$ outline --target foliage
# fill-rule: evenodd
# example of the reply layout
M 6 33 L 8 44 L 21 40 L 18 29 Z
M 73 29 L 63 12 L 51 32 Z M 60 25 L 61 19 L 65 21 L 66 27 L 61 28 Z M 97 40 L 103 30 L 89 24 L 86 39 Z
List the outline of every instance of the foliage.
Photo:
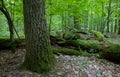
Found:
M 48 21 L 48 25 L 50 24 L 49 17 L 52 16 L 51 27 L 51 31 L 60 31 L 63 29 L 61 28 L 66 28 L 66 27 L 63 23 L 62 21 L 64 21 L 64 23 L 65 24 L 69 27 L 73 28 L 74 24 L 73 19 L 74 16 L 77 17 L 77 21 L 80 23 L 78 24 L 80 28 L 84 28 L 86 22 L 88 27 L 86 28 L 94 30 L 98 30 L 102 29 L 101 27 L 102 21 L 103 23 L 103 31 L 106 31 L 106 27 L 107 17 L 108 8 L 109 0 L 46 0 L 46 17 Z M 7 0 L 5 1 L 4 1 L 7 8 L 13 20 L 15 27 L 17 30 L 20 36 L 24 38 L 24 35 L 23 30 L 24 32 L 23 23 L 23 8 L 22 1 L 20 0 Z M 111 10 L 110 19 L 110 24 L 111 28 L 110 29 L 111 31 L 115 31 L 114 27 L 115 29 L 114 21 L 117 25 L 117 22 L 115 22 L 116 19 L 120 19 L 118 15 L 119 15 L 120 9 L 120 5 L 119 7 L 120 1 L 118 0 L 112 0 Z M 5 33 L 7 32 L 7 26 L 8 26 L 6 22 L 7 22 L 3 15 L 0 12 L 0 17 L 2 20 L 2 22 L 0 22 L 0 29 L 3 28 L 2 30 L 2 34 L 1 32 L 0 35 L 2 38 L 4 33 L 5 34 L 4 37 L 9 37 L 9 33 Z M 88 10 L 88 22 L 86 20 L 86 16 L 87 16 L 86 10 Z M 104 4 L 104 9 L 102 9 L 102 4 Z M 65 16 L 65 19 L 62 19 L 62 16 Z M 103 14 L 103 17 L 100 16 Z M 116 28 L 118 28 L 118 24 L 117 26 Z M 116 29 L 117 31 L 119 30 L 117 29 Z M 69 20 L 71 21 L 68 21 Z M 16 38 L 16 35 L 15 36 Z
M 22 1 L 20 0 L 15 1 L 17 0 L 7 0 L 5 1 L 4 2 L 4 3 L 6 7 L 9 12 L 12 19 L 15 27 L 18 33 L 20 33 L 21 33 L 22 30 L 22 35 L 24 34 L 23 31 L 23 12 L 22 7 L 23 9 Z M 2 21 L 0 23 L 0 29 L 2 29 L 0 33 L 0 37 L 9 38 L 8 25 L 7 21 L 4 15 L 0 12 L 0 18 Z M 15 37 L 17 37 L 16 34 Z M 21 36 L 20 34 L 19 35 Z

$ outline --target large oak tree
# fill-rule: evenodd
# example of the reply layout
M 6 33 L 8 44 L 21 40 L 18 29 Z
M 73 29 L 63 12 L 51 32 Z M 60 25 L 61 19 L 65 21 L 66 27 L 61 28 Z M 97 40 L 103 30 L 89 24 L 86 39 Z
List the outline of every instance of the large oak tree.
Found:
M 51 50 L 49 35 L 49 32 L 47 28 L 47 25 L 45 17 L 45 0 L 23 0 L 24 16 L 24 25 L 25 31 L 26 47 L 26 54 L 25 59 L 22 65 L 23 68 L 33 71 L 40 73 L 45 72 L 51 70 L 52 66 L 53 67 L 55 60 L 55 58 L 52 51 Z

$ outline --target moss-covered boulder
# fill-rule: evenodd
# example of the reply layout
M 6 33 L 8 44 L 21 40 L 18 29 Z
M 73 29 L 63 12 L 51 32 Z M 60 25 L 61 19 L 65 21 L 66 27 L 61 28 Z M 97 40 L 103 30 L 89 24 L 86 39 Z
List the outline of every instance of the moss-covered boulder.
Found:
M 120 63 L 120 45 L 116 44 L 110 43 L 110 46 L 108 47 L 103 48 L 101 52 L 100 53 L 101 57 L 102 57 L 108 60 L 118 63 Z
M 93 34 L 94 34 L 94 35 L 97 40 L 104 40 L 105 39 L 104 35 L 100 32 L 98 31 L 93 30 L 89 31 Z
M 63 36 L 64 39 L 69 40 L 73 40 L 80 39 L 84 39 L 79 35 L 81 34 L 77 33 L 69 32 L 70 33 L 65 33 Z

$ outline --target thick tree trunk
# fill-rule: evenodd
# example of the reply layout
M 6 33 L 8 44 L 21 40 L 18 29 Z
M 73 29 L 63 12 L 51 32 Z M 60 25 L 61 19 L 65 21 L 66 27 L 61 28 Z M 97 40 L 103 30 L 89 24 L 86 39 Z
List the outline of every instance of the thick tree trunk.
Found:
M 49 32 L 47 28 L 47 25 L 45 17 L 45 1 L 43 0 L 23 0 L 24 10 L 24 22 L 25 32 L 26 48 L 26 54 L 24 64 L 23 62 L 22 67 L 27 69 L 33 71 L 40 73 L 50 71 L 54 65 L 55 58 L 52 51 L 51 50 L 49 35 Z

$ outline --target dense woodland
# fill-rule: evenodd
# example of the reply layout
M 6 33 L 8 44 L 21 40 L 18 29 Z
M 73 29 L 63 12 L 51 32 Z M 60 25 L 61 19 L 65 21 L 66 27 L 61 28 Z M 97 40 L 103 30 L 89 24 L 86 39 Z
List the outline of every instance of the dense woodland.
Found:
M 119 77 L 120 75 L 120 19 L 120 0 L 22 0 L 0 0 L 0 73 L 1 77 L 10 77 L 11 74 L 8 73 L 13 70 L 13 67 L 19 70 L 30 70 L 33 74 L 29 75 L 31 73 L 26 73 L 27 77 Z M 69 57 L 71 61 L 71 66 L 74 62 L 73 57 L 74 55 L 76 59 L 82 59 L 83 56 L 85 58 L 77 64 L 81 66 L 79 66 L 79 75 L 74 76 L 71 72 L 63 74 L 62 68 L 67 68 L 63 63 L 69 63 Z M 93 74 L 88 74 L 87 72 L 92 69 L 88 68 L 85 72 L 85 67 L 89 66 L 89 61 L 92 62 L 93 67 L 98 62 L 103 63 L 102 68 L 105 64 L 107 73 L 96 71 L 96 70 L 91 73 Z M 17 76 L 23 77 L 20 73 L 12 76 L 18 77 Z M 4 69 L 8 69 L 11 71 L 5 73 Z M 62 63 L 63 67 L 56 66 Z M 67 56 L 68 58 L 63 62 L 61 62 Z M 100 66 L 93 68 L 96 69 L 100 68 Z M 14 66 L 16 62 L 19 66 Z M 34 74 L 33 72 L 39 73 L 38 75 Z M 73 65 L 76 67 L 77 62 Z M 87 57 L 87 61 L 83 60 Z M 95 59 L 95 63 L 91 61 Z M 12 67 L 10 69 L 6 66 Z M 93 75 L 95 71 L 98 72 Z M 52 74 L 51 71 L 55 71 Z M 112 73 L 108 73 L 109 70 Z M 74 68 L 69 68 L 70 70 Z M 115 71 L 113 75 L 113 71 Z M 61 70 L 58 72 L 56 71 Z M 70 64 L 65 64 L 68 65 Z M 59 69 L 56 68 L 61 68 Z M 110 68 L 115 68 L 113 69 Z

